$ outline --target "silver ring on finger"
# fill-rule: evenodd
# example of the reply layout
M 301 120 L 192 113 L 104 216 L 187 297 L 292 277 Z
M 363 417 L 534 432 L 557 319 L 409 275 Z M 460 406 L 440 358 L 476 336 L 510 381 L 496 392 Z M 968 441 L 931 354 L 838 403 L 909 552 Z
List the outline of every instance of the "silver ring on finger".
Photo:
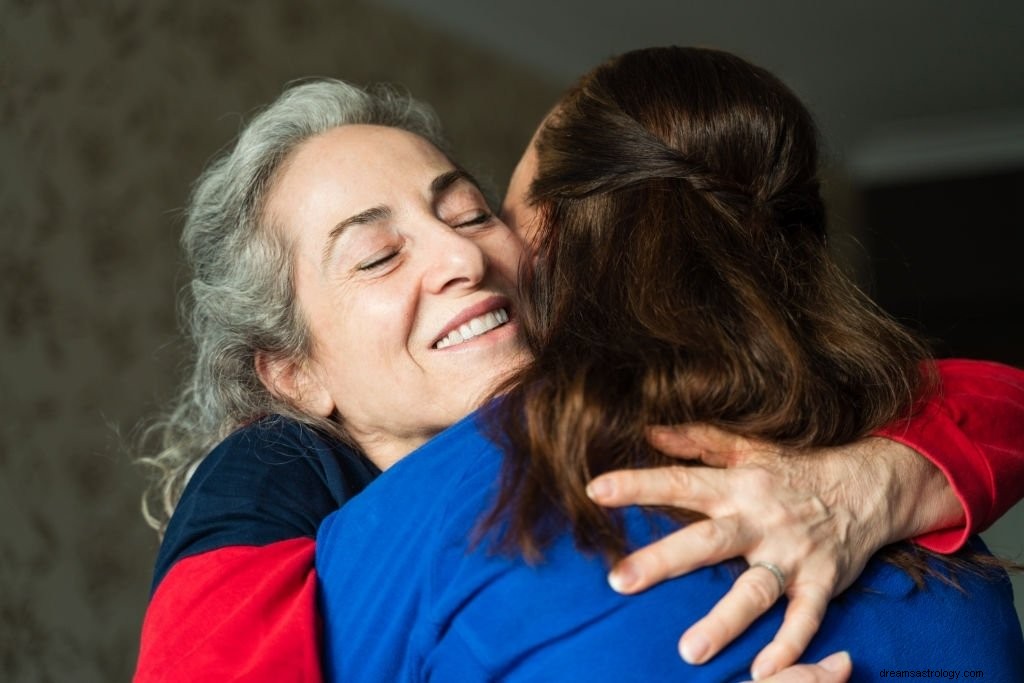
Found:
M 781 594 L 785 593 L 786 581 L 785 573 L 776 565 L 772 563 L 763 561 L 759 561 L 751 564 L 750 569 L 760 567 L 769 571 L 776 578 Z

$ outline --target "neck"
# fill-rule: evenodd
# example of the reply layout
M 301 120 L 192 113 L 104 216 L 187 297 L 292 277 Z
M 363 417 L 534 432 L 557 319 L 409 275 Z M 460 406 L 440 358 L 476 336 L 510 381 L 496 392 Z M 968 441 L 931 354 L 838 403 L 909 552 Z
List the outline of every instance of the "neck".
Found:
M 375 434 L 377 435 L 360 435 L 354 437 L 368 459 L 376 465 L 380 470 L 385 471 L 400 460 L 428 441 L 428 437 L 421 436 L 413 437 L 397 437 L 393 435 Z

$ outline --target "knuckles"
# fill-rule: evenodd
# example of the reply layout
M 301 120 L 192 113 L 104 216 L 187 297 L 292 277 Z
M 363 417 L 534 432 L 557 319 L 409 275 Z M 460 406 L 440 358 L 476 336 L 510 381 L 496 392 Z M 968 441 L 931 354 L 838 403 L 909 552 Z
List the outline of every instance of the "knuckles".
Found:
M 734 587 L 745 600 L 749 604 L 761 613 L 766 612 L 779 599 L 778 586 L 773 576 L 769 573 L 765 579 L 750 574 L 749 569 L 737 581 Z M 758 573 L 767 573 L 763 571 Z
M 728 530 L 722 528 L 722 524 L 727 524 L 726 520 L 718 520 L 714 522 L 704 522 L 691 525 L 688 529 L 693 537 L 710 556 L 719 557 L 729 544 L 730 536 L 735 536 L 737 530 L 733 528 Z

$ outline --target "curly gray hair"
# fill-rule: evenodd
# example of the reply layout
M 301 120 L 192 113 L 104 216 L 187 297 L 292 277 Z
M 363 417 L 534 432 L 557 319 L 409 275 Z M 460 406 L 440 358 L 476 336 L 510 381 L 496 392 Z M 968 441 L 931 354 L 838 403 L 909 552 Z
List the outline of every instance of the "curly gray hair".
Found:
M 192 470 L 216 444 L 240 426 L 267 414 L 284 414 L 344 439 L 342 425 L 307 414 L 268 391 L 257 376 L 255 361 L 257 352 L 273 359 L 300 361 L 309 357 L 311 337 L 298 308 L 293 287 L 290 247 L 267 222 L 263 208 L 279 167 L 299 144 L 333 128 L 354 124 L 384 125 L 416 133 L 444 150 L 438 119 L 430 107 L 386 85 L 363 89 L 338 80 L 320 79 L 294 84 L 248 123 L 232 148 L 211 162 L 193 187 L 181 241 L 193 277 L 182 292 L 181 317 L 195 349 L 191 372 L 170 412 L 147 430 L 147 435 L 158 440 L 157 454 L 139 460 L 157 469 L 158 475 L 143 500 L 143 513 L 150 525 L 162 533 Z

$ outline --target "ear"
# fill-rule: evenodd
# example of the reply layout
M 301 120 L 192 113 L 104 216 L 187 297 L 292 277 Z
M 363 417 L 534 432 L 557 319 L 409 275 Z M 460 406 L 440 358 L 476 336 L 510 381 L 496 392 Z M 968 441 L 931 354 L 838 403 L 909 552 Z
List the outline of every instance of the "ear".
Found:
M 335 410 L 334 401 L 310 364 L 272 357 L 269 353 L 257 352 L 254 361 L 256 373 L 265 388 L 274 396 L 288 401 L 297 407 L 311 414 L 322 417 L 329 417 Z

